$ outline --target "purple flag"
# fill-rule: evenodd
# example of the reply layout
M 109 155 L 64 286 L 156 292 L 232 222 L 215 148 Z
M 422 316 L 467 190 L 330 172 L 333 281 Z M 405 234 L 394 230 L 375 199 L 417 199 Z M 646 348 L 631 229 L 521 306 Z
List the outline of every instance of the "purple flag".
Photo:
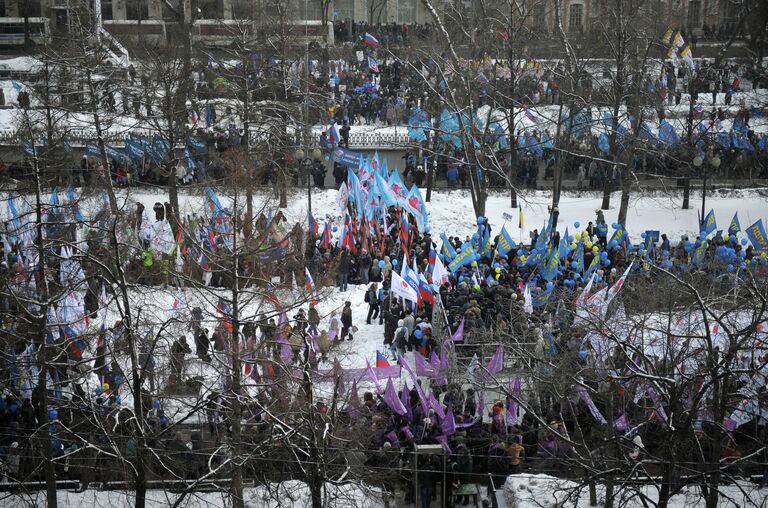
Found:
M 576 390 L 581 399 L 584 401 L 593 417 L 600 423 L 606 425 L 607 421 L 601 413 L 595 404 L 590 395 L 587 391 L 585 387 L 581 385 L 577 385 Z
M 444 435 L 449 436 L 454 434 L 456 430 L 455 419 L 453 413 L 452 406 L 453 405 L 449 404 L 446 414 L 441 423 L 441 430 Z
M 351 391 L 347 406 L 348 412 L 351 417 L 357 417 L 360 413 L 360 402 L 358 396 L 358 391 L 356 381 L 357 380 L 353 380 Z
M 405 409 L 406 409 L 408 420 L 411 421 L 413 417 L 411 409 L 410 400 L 410 393 L 408 388 L 407 381 L 405 381 L 402 388 L 401 397 L 401 402 Z
M 393 445 L 397 445 L 399 444 L 399 440 L 397 434 L 393 431 L 388 432 L 390 433 L 385 434 L 385 438 L 390 441 Z
M 398 397 L 391 380 L 389 377 L 383 398 L 384 402 L 389 406 L 392 411 L 401 416 L 407 415 L 407 411 Z
M 653 401 L 656 406 L 656 411 L 661 420 L 665 423 L 667 422 L 667 417 L 665 411 L 663 407 L 660 403 L 660 398 L 658 394 L 652 386 L 648 385 L 647 392 Z
M 283 335 L 285 325 L 288 321 L 285 311 L 282 311 L 279 316 L 277 325 L 276 334 L 277 338 L 286 338 Z
M 437 355 L 438 354 L 434 351 L 433 350 L 430 356 L 429 361 L 434 370 L 439 370 L 441 367 L 441 362 Z
M 327 334 L 329 341 L 329 342 L 333 342 L 336 337 L 338 334 L 338 330 L 334 329 L 329 329 L 327 333 Z
M 464 319 L 463 317 L 457 329 L 453 334 L 451 337 L 452 341 L 457 342 L 463 342 L 464 338 Z
M 496 351 L 492 357 L 487 367 L 488 372 L 492 375 L 497 374 L 501 372 L 503 368 L 504 359 L 503 346 L 500 344 Z
M 436 398 L 435 398 L 433 393 L 430 393 L 429 397 L 429 401 L 430 407 L 434 410 L 436 415 L 441 419 L 445 419 L 445 412 L 442 406 Z
M 378 378 L 375 372 L 372 368 L 369 362 L 367 362 L 367 371 L 369 379 L 373 382 L 376 388 L 376 390 L 379 394 L 382 391 L 378 381 Z
M 628 425 L 628 419 L 626 415 L 627 414 L 622 414 L 621 416 L 614 421 L 614 427 L 616 431 L 620 432 L 624 432 L 626 429 Z
M 413 439 L 414 437 L 412 432 L 409 426 L 402 426 L 401 431 L 406 438 L 407 439 Z
M 418 379 L 414 372 L 403 357 L 398 353 L 398 360 L 399 364 L 403 366 L 407 370 L 411 377 L 414 383 L 414 386 L 416 390 L 425 416 L 429 413 L 429 404 L 425 395 L 421 387 L 418 382 Z
M 723 426 L 727 431 L 732 432 L 737 429 L 737 422 L 729 417 L 725 417 L 723 422 Z
M 278 337 L 277 340 L 281 345 L 280 348 L 280 353 L 281 361 L 285 364 L 289 365 L 293 363 L 294 357 L 293 351 L 291 346 L 288 342 L 284 337 Z
M 479 397 L 478 404 L 476 410 L 476 415 L 478 415 L 482 420 L 484 413 L 484 392 L 481 390 L 479 393 Z
M 515 425 L 517 422 L 519 414 L 518 409 L 518 404 L 514 397 L 508 397 L 507 402 L 507 425 Z M 511 388 L 512 393 L 519 397 L 521 390 L 520 378 L 516 377 Z
M 432 365 L 429 364 L 420 353 L 414 353 L 414 361 L 416 373 L 421 376 L 430 377 L 434 376 L 436 374 L 435 370 Z
M 441 444 L 445 452 L 452 455 L 452 451 L 448 444 L 448 440 L 447 436 L 443 435 L 437 435 L 439 436 L 435 436 L 435 440 L 440 444 Z

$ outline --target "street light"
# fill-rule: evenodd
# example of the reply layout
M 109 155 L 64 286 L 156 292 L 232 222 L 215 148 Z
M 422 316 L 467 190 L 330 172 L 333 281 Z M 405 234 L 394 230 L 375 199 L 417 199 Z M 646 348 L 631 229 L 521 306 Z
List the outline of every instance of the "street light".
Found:
M 701 223 L 700 227 L 704 227 L 706 198 L 707 184 L 707 179 L 708 175 L 706 167 L 704 167 L 702 176 L 703 178 L 702 201 L 701 219 Z M 711 149 L 707 151 L 707 156 L 706 158 L 710 165 L 716 170 L 720 166 L 721 162 L 719 156 L 713 154 Z M 702 160 L 697 167 L 702 167 L 703 163 Z M 701 160 L 700 156 L 699 158 L 700 162 Z M 695 159 L 694 162 L 695 165 Z

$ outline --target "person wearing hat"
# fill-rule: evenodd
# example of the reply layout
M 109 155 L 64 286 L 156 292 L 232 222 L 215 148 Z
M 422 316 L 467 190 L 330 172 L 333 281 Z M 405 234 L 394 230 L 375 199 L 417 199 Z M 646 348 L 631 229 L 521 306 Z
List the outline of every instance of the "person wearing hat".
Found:
M 352 315 L 351 302 L 347 300 L 341 313 L 341 321 L 342 327 L 340 336 L 340 340 L 344 340 L 344 339 L 348 334 L 349 336 L 348 340 L 353 340 L 352 327 Z

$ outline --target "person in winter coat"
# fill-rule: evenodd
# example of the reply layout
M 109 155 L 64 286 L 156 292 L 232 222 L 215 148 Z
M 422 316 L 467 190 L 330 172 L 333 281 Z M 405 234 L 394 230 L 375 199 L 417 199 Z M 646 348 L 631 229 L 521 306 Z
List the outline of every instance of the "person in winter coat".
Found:
M 176 382 L 181 382 L 185 360 L 185 355 L 191 353 L 191 349 L 187 343 L 186 337 L 182 336 L 172 344 L 171 351 L 170 362 L 171 370 L 170 379 Z
M 315 305 L 310 305 L 307 317 L 307 321 L 309 326 L 306 332 L 310 335 L 318 335 L 318 328 L 320 321 L 320 317 L 317 309 Z
M 363 249 L 359 260 L 358 267 L 360 278 L 360 284 L 367 284 L 369 281 L 369 271 L 371 267 L 372 259 L 370 255 L 365 248 Z
M 348 287 L 349 272 L 350 272 L 352 260 L 350 254 L 346 248 L 341 254 L 341 258 L 339 264 L 339 287 L 342 292 L 346 291 Z
M 341 331 L 340 340 L 344 340 L 344 338 L 349 334 L 349 341 L 353 340 L 352 327 L 352 317 L 351 302 L 346 301 L 343 309 L 341 313 L 341 321 L 342 327 Z
M 407 327 L 402 319 L 397 321 L 398 327 L 395 332 L 394 341 L 393 345 L 390 346 L 391 350 L 396 349 L 401 356 L 405 356 L 406 349 L 409 345 L 409 339 L 410 335 Z
M 369 287 L 365 295 L 365 302 L 369 304 L 369 308 L 366 320 L 366 324 L 371 325 L 371 319 L 377 319 L 380 313 L 380 309 L 377 286 L 377 283 L 373 282 Z

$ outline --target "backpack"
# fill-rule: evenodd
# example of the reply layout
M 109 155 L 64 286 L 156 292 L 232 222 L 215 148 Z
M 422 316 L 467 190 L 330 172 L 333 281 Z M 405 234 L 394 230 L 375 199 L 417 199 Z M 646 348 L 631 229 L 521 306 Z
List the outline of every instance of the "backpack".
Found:
M 366 291 L 366 292 L 364 296 L 364 302 L 366 303 L 370 303 L 370 291 Z

